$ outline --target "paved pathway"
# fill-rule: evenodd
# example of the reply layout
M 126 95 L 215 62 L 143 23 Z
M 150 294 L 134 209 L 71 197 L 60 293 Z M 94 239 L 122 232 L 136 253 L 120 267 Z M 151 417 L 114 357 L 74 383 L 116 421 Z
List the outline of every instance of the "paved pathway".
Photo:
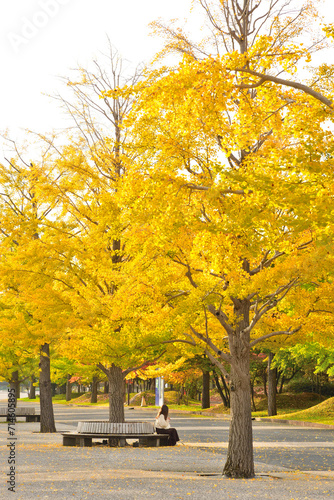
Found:
M 254 441 L 256 478 L 252 480 L 234 480 L 223 478 L 221 474 L 226 456 L 226 445 L 229 421 L 215 419 L 193 418 L 177 413 L 171 415 L 173 423 L 178 429 L 185 444 L 170 448 L 110 448 L 97 445 L 90 448 L 62 447 L 62 437 L 58 434 L 39 434 L 39 423 L 16 423 L 16 445 L 17 465 L 16 494 L 6 490 L 6 476 L 8 472 L 7 423 L 0 424 L 0 449 L 1 457 L 0 498 L 5 500 L 13 498 L 25 500 L 40 499 L 92 499 L 138 500 L 151 498 L 204 500 L 207 496 L 210 500 L 235 499 L 247 500 L 254 498 L 281 500 L 321 500 L 334 497 L 334 429 L 310 429 L 254 422 Z M 79 408 L 54 405 L 58 430 L 75 429 L 78 420 L 105 419 L 107 408 Z M 125 412 L 127 420 L 152 420 L 155 411 L 139 410 Z

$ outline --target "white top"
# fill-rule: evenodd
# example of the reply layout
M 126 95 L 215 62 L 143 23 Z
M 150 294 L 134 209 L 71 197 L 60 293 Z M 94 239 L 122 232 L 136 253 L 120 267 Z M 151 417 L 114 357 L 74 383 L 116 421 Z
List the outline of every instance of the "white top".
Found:
M 160 414 L 158 418 L 155 419 L 155 427 L 161 429 L 169 429 L 170 427 L 169 419 L 168 418 L 166 422 L 164 415 Z

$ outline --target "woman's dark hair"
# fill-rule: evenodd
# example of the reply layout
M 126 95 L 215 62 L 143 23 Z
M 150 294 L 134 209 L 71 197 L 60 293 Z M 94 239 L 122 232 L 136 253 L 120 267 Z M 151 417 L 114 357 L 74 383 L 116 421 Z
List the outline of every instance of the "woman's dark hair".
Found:
M 169 409 L 168 411 L 168 406 L 164 404 L 161 408 L 159 414 L 160 415 L 162 414 L 164 417 L 166 421 L 167 419 L 168 413 Z

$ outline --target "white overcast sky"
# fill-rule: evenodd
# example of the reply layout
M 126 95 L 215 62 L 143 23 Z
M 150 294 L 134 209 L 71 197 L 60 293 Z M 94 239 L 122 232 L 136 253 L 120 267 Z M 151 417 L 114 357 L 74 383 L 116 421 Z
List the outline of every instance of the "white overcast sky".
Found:
M 0 3 L 1 63 L 2 70 L 0 100 L 0 132 L 9 129 L 11 136 L 16 139 L 21 129 L 28 128 L 40 132 L 45 132 L 62 126 L 62 114 L 44 93 L 51 94 L 62 88 L 57 77 L 69 75 L 69 68 L 75 68 L 79 65 L 85 65 L 107 47 L 107 36 L 123 57 L 135 64 L 149 60 L 159 48 L 159 39 L 149 36 L 150 31 L 148 23 L 160 17 L 167 21 L 173 18 L 186 19 L 189 15 L 191 0 L 7 0 Z M 326 22 L 334 22 L 334 0 L 324 0 L 322 11 L 326 16 Z M 334 63 L 334 48 L 333 55 L 329 63 Z M 199 29 L 195 22 L 194 29 Z

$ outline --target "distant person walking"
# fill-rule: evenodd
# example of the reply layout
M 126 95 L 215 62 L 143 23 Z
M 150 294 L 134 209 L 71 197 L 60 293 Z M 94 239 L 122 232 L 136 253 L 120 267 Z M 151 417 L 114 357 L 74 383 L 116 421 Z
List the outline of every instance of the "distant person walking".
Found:
M 179 437 L 177 432 L 175 428 L 170 428 L 170 419 L 168 416 L 168 406 L 163 404 L 159 411 L 155 420 L 155 427 L 157 434 L 167 434 L 169 437 L 167 443 L 168 446 L 175 446 L 178 441 L 179 441 Z

